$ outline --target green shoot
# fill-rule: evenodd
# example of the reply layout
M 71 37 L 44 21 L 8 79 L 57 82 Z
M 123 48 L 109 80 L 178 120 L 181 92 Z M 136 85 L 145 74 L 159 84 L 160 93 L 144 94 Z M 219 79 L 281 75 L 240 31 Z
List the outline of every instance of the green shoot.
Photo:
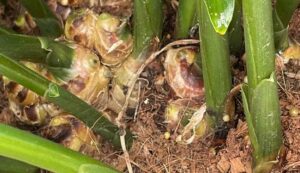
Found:
M 161 38 L 162 26 L 162 21 L 163 17 L 162 10 L 162 4 L 161 0 L 134 0 L 134 54 L 133 52 L 135 58 L 139 57 L 139 56 L 143 51 L 148 49 L 151 44 L 151 42 L 156 36 L 159 40 Z
M 202 69 L 204 80 L 205 91 L 205 95 L 207 107 L 208 112 L 216 118 L 216 122 L 220 123 L 222 119 L 224 109 L 224 105 L 225 99 L 231 88 L 231 75 L 229 55 L 229 50 L 227 36 L 226 34 L 223 36 L 217 33 L 214 28 L 210 20 L 208 12 L 204 2 L 202 0 L 198 0 L 197 9 L 198 7 L 198 14 L 200 29 L 200 42 L 201 40 L 200 49 L 202 61 Z
M 189 31 L 191 26 L 192 26 L 194 18 L 195 18 L 196 6 L 196 1 L 194 1 L 180 0 L 177 14 L 176 25 L 176 38 L 178 39 L 183 38 L 187 38 L 189 35 Z
M 254 160 L 254 172 L 269 172 L 275 162 L 276 157 L 282 144 L 282 133 L 280 123 L 280 117 L 279 102 L 277 90 L 277 85 L 275 75 L 275 54 L 273 28 L 272 15 L 272 7 L 271 0 L 248 0 L 243 2 L 243 11 L 245 34 L 246 53 L 247 61 L 247 68 L 248 84 L 243 87 L 243 103 L 249 129 L 249 134 L 254 150 L 253 156 Z

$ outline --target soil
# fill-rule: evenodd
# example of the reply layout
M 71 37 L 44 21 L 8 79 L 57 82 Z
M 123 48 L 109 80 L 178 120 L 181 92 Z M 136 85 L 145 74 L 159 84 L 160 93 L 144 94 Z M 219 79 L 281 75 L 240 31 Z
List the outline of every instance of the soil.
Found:
M 148 66 L 142 75 L 147 76 L 151 76 L 148 87 L 142 91 L 139 108 L 136 116 L 132 117 L 128 125 L 130 129 L 137 137 L 129 151 L 129 155 L 134 172 L 139 173 L 176 173 L 212 173 L 223 172 L 240 173 L 244 172 L 251 173 L 251 146 L 248 134 L 247 128 L 242 111 L 240 96 L 236 97 L 237 110 L 236 112 L 238 119 L 234 121 L 235 126 L 229 130 L 226 140 L 221 139 L 217 140 L 212 135 L 188 145 L 184 145 L 176 143 L 172 134 L 169 140 L 165 138 L 166 126 L 164 122 L 164 111 L 168 101 L 172 95 L 168 85 L 164 81 L 158 85 L 155 81 L 160 80 L 163 76 L 162 59 L 158 59 Z M 284 65 L 278 64 L 277 73 L 279 89 L 281 112 L 281 117 L 284 133 L 284 145 L 276 166 L 272 172 L 288 172 L 292 173 L 300 172 L 300 115 L 293 117 L 290 115 L 291 109 L 296 108 L 300 109 L 300 79 L 286 74 L 287 72 L 297 74 L 300 69 L 300 60 L 290 60 L 290 62 Z M 125 157 L 122 152 L 114 150 L 108 142 L 102 142 L 99 154 L 97 158 L 115 167 L 122 172 L 127 172 Z M 1 79 L 0 80 L 0 121 L 9 124 L 15 125 L 15 120 L 9 111 L 7 102 Z M 300 42 L 300 8 L 295 13 L 290 25 L 290 36 Z M 4 13 L 2 6 L 0 9 L 1 16 L 1 20 L 0 24 L 5 24 L 5 26 L 19 30 L 12 22 L 16 17 L 16 13 Z M 238 84 L 243 78 L 244 71 L 240 70 L 243 65 L 239 59 L 234 66 L 235 78 L 235 84 Z

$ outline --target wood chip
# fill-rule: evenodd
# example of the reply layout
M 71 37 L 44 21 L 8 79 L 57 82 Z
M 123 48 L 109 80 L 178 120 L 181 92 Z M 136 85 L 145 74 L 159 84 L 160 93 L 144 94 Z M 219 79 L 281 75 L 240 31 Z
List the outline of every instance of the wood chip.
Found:
M 229 171 L 230 167 L 230 163 L 228 159 L 223 156 L 221 156 L 221 158 L 219 162 L 217 163 L 217 167 L 220 172 L 223 173 L 227 173 Z
M 242 173 L 246 172 L 245 167 L 241 161 L 240 157 L 236 157 L 238 158 L 235 158 L 231 160 L 230 159 L 230 163 L 231 169 L 230 168 L 231 173 Z

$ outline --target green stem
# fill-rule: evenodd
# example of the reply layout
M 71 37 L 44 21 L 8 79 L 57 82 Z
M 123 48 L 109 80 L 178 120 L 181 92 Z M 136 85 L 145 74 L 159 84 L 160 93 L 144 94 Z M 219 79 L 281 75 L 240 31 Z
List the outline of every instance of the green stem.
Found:
M 4 157 L 0 157 L 0 172 L 7 173 L 38 173 L 40 169 L 31 165 L 12 159 L 11 159 Z
M 159 40 L 161 38 L 163 14 L 162 7 L 162 1 L 160 0 L 134 0 L 134 53 L 134 57 L 138 58 L 140 54 L 146 49 L 148 49 L 151 44 L 151 42 L 156 36 Z
M 49 81 L 35 72 L 22 65 L 16 61 L 0 53 L 0 73 L 12 80 L 37 93 L 38 95 L 43 96 L 48 100 L 56 104 L 62 108 L 67 112 L 71 113 L 84 122 L 87 126 L 92 128 L 92 130 L 104 137 L 106 139 L 113 143 L 116 147 L 120 147 L 120 138 L 119 131 L 118 127 L 114 125 L 110 122 L 104 117 L 94 108 L 89 105 L 74 95 L 68 92 L 56 84 Z M 132 142 L 132 134 L 129 132 L 127 132 L 126 139 L 127 145 L 130 146 Z
M 288 30 L 288 25 L 291 19 L 294 12 L 298 6 L 300 2 L 300 0 L 290 0 L 287 2 L 284 0 L 277 0 L 275 8 L 273 10 L 273 20 L 274 30 L 275 38 L 274 36 L 276 50 L 282 50 L 286 49 L 289 45 Z
M 269 78 L 275 67 L 274 62 L 275 64 L 275 55 L 274 48 L 273 33 L 272 13 L 270 11 L 271 5 L 269 8 L 270 0 L 248 0 L 243 3 L 244 26 L 245 28 L 245 37 L 246 47 L 248 80 L 250 92 L 249 93 L 250 99 L 253 91 L 259 83 L 264 79 Z
M 60 22 L 57 18 L 52 12 L 49 8 L 44 0 L 20 0 L 22 4 L 27 10 L 34 18 L 35 21 L 39 27 L 40 30 L 42 35 L 44 36 L 53 37 L 59 37 L 63 32 L 62 27 Z
M 300 0 L 288 0 L 290 1 L 282 0 L 277 0 L 276 3 L 275 10 L 279 18 L 280 19 L 283 26 L 285 28 L 287 27 L 291 19 L 294 12 L 297 8 L 300 3 Z
M 56 42 L 50 39 L 43 37 L 37 37 L 24 35 L 12 34 L 4 34 L 0 36 L 0 52 L 5 55 L 13 58 L 19 61 L 27 61 L 36 63 L 40 63 L 48 66 L 59 67 L 70 68 L 71 66 L 74 55 L 74 50 L 65 44 L 64 43 Z
M 110 167 L 98 161 L 66 148 L 58 144 L 49 141 L 40 137 L 33 135 L 29 133 L 6 125 L 0 124 L 0 155 L 21 161 L 22 161 L 47 170 L 58 173 L 87 173 L 98 172 L 117 173 L 117 171 Z
M 229 50 L 227 36 L 226 34 L 223 36 L 217 33 L 211 23 L 208 13 L 207 9 L 204 4 L 203 0 L 197 0 L 198 15 L 200 28 L 200 44 L 202 63 L 202 70 L 204 79 L 205 93 L 206 102 L 208 110 L 212 112 L 212 114 L 216 116 L 217 122 L 221 121 L 224 107 L 224 102 L 227 95 L 231 88 L 231 75 L 229 55 Z
M 194 18 L 195 18 L 196 5 L 196 1 L 180 0 L 177 14 L 176 25 L 176 38 L 178 39 L 183 38 L 187 38 L 189 35 L 190 27 L 192 26 Z
M 275 75 L 275 57 L 274 38 L 272 16 L 272 7 L 271 0 L 248 0 L 243 2 L 243 11 L 245 34 L 245 39 L 247 63 L 248 86 L 243 89 L 244 105 L 246 112 L 248 125 L 253 128 L 250 135 L 251 140 L 254 147 L 254 160 L 255 172 L 269 172 L 277 155 L 282 144 L 282 133 L 280 123 L 280 117 L 279 102 L 277 90 L 277 85 Z
M 230 53 L 235 55 L 238 56 L 242 55 L 244 52 L 244 41 L 243 34 L 242 17 L 242 5 L 240 1 L 235 1 L 235 7 L 233 17 L 230 25 L 228 29 L 228 35 L 229 41 Z

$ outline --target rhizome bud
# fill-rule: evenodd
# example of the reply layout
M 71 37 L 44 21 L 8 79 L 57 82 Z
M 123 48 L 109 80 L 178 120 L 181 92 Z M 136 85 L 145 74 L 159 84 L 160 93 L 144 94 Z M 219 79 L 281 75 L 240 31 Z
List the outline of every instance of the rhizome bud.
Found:
M 192 47 L 180 47 L 182 48 L 171 49 L 167 51 L 164 63 L 165 70 L 166 72 L 165 76 L 168 83 L 177 96 L 181 98 L 195 98 L 204 96 L 204 86 L 202 77 L 200 69 L 195 62 L 196 58 L 196 50 Z
M 167 82 L 175 94 L 175 98 L 181 98 L 176 100 L 170 100 L 166 108 L 165 113 L 165 121 L 167 125 L 168 132 L 172 132 L 177 136 L 175 141 L 187 144 L 192 142 L 195 138 L 203 137 L 210 132 L 210 122 L 208 118 L 205 113 L 206 108 L 204 102 L 204 87 L 203 80 L 201 74 L 200 68 L 197 66 L 196 61 L 197 54 L 196 53 L 196 49 L 191 46 L 187 46 L 189 47 L 172 48 L 167 51 L 165 57 L 164 65 L 165 69 L 165 77 Z
M 94 48 L 101 57 L 101 62 L 106 65 L 110 66 L 114 66 L 119 64 L 125 60 L 129 55 L 132 51 L 133 45 L 133 40 L 127 25 L 126 20 L 122 20 L 115 16 L 105 13 L 98 15 L 90 10 L 86 9 L 73 12 L 67 20 L 65 27 L 65 34 L 67 38 L 73 40 L 77 43 L 85 46 L 88 48 Z

